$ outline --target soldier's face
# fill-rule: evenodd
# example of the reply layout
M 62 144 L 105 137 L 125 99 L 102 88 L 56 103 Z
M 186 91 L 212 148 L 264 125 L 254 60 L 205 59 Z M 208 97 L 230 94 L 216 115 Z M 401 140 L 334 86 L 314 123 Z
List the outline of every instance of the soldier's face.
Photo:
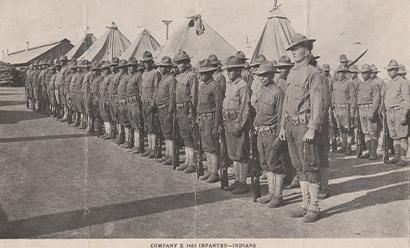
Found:
M 241 68 L 229 68 L 231 69 L 227 69 L 228 78 L 232 81 L 233 81 L 240 77 L 241 73 Z
M 122 67 L 121 69 L 121 73 L 127 73 L 127 69 L 128 71 L 127 67 Z
M 293 61 L 294 60 L 296 62 L 300 62 L 304 60 L 305 60 L 309 53 L 309 50 L 305 47 L 301 45 L 297 45 L 299 46 L 295 46 L 292 50 Z
M 350 74 L 352 79 L 358 78 L 357 77 L 358 73 L 354 73 L 356 72 Z
M 370 78 L 370 74 L 372 73 L 369 72 L 365 72 L 361 74 L 363 75 L 362 76 L 363 80 L 366 80 Z
M 370 74 L 370 76 L 373 80 L 375 78 L 377 74 L 373 72 Z
M 163 75 L 167 74 L 168 72 L 169 74 L 170 68 L 171 67 L 165 67 L 161 66 L 160 68 L 159 66 L 159 72 Z
M 398 74 L 397 75 L 398 71 L 397 69 L 391 69 L 393 70 L 388 70 L 388 74 L 390 78 L 395 78 Z
M 200 73 L 200 80 L 203 82 L 208 82 L 212 77 L 212 71 L 211 73 L 207 72 L 208 73 Z
M 262 85 L 267 86 L 273 83 L 273 79 L 275 74 L 273 72 L 271 73 L 265 73 L 258 76 L 260 81 L 261 81 Z
M 331 73 L 330 72 L 326 70 L 325 72 L 324 70 L 324 75 L 327 76 Z
M 187 63 L 183 62 L 181 63 L 177 63 L 177 67 L 179 72 L 182 73 L 186 71 L 188 67 Z
M 134 66 L 130 66 L 129 68 L 128 66 L 128 73 L 131 74 L 135 72 L 135 67 Z

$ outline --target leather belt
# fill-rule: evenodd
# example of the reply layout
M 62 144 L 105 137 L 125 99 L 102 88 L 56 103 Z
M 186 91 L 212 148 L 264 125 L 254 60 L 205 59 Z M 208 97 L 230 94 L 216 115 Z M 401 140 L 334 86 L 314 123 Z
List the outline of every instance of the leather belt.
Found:
M 402 110 L 402 107 L 400 106 L 391 106 L 393 107 L 389 107 L 387 110 L 387 112 L 394 113 L 392 112 L 397 112 Z
M 170 105 L 167 103 L 159 105 L 156 107 L 159 109 L 163 109 L 168 107 Z
M 371 106 L 370 105 L 372 104 L 360 104 L 362 105 L 358 105 L 359 110 L 363 110 L 364 111 L 369 110 Z
M 126 101 L 128 102 L 126 103 L 132 103 L 137 101 L 138 100 L 138 96 L 131 96 L 133 97 L 128 97 Z
M 276 132 L 276 126 L 257 126 L 259 127 L 255 127 L 256 132 L 258 136 L 267 136 L 273 134 L 277 133 Z
M 238 111 L 227 111 L 223 112 L 224 119 L 231 120 L 236 119 L 238 117 L 239 113 Z
M 291 124 L 296 125 L 303 125 L 307 124 L 309 119 L 307 115 L 303 113 L 304 114 L 294 115 L 292 116 L 287 114 L 285 118 L 285 120 L 289 121 Z
M 116 101 L 121 104 L 125 104 L 126 102 L 126 100 L 125 99 L 121 99 L 121 100 Z
M 214 113 L 199 113 L 197 117 L 197 121 L 198 121 L 206 119 L 213 119 L 214 117 Z
M 188 106 L 188 102 L 183 102 L 185 103 L 178 103 L 177 102 L 176 107 L 181 108 L 187 106 Z

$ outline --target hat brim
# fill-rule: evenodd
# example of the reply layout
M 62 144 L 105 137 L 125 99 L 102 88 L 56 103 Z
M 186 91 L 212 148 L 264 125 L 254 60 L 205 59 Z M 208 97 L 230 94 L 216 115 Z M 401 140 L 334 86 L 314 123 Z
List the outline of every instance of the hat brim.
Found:
M 312 43 L 316 41 L 316 39 L 306 39 L 293 43 L 291 45 L 290 44 L 286 50 L 287 51 L 291 50 L 296 46 L 300 45 L 301 44 Z
M 350 73 L 359 73 L 359 70 L 349 70 Z
M 190 61 L 192 57 L 184 57 L 186 58 L 174 59 L 174 63 L 176 63 L 186 61 Z
M 110 67 L 116 67 L 120 64 L 110 64 Z
M 280 63 L 276 65 L 273 66 L 277 68 L 283 68 L 292 67 L 295 65 L 292 63 L 288 64 Z
M 339 60 L 339 63 L 346 63 L 350 61 L 347 60 Z
M 349 72 L 351 71 L 347 69 L 345 70 L 337 70 L 336 73 L 343 72 Z
M 214 67 L 209 67 L 207 68 L 198 69 L 198 73 L 203 73 L 216 71 L 218 69 Z
M 244 65 L 225 65 L 224 68 L 225 70 L 239 68 L 243 68 L 246 66 Z
M 401 69 L 397 66 L 391 66 L 393 67 L 389 67 L 385 68 L 389 71 L 390 70 L 397 69 Z
M 174 65 L 170 64 L 157 64 L 158 67 L 171 67 Z
M 271 71 L 271 70 L 266 71 L 268 70 L 263 70 L 265 71 L 257 71 L 256 70 L 255 75 L 259 75 L 257 76 L 269 73 L 277 73 L 277 71 L 275 70 Z
M 373 71 L 369 70 L 366 70 L 364 71 L 360 70 L 360 73 L 371 73 Z
M 124 64 L 126 65 L 118 65 L 117 67 L 118 69 L 128 67 L 128 64 Z

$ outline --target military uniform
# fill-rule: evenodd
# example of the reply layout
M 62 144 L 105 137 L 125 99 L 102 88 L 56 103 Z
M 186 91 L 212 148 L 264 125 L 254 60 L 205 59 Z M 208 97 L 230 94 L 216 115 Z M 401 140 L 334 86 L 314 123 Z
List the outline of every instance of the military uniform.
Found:
M 349 156 L 351 152 L 351 147 L 353 130 L 353 126 L 355 103 L 355 87 L 352 81 L 345 77 L 341 80 L 337 79 L 334 83 L 334 88 L 332 98 L 334 109 L 334 114 L 337 122 L 337 126 L 341 133 L 342 145 L 340 152 L 344 152 Z M 348 73 L 348 68 L 342 65 L 338 67 L 337 73 Z
M 48 92 L 48 96 L 49 98 L 51 115 L 55 116 L 56 112 L 55 113 L 55 108 L 56 104 L 54 90 L 55 92 L 55 80 L 57 75 L 55 69 L 56 71 L 55 66 L 52 68 L 53 72 L 48 83 L 48 88 L 47 86 Z
M 112 76 L 112 75 L 109 69 L 111 64 L 107 63 L 106 64 L 102 66 L 102 70 L 106 70 L 106 74 L 105 72 L 102 77 L 103 77 L 102 81 L 99 85 L 99 113 L 104 123 L 105 134 L 103 138 L 107 139 L 112 136 L 110 123 L 112 123 L 112 121 L 110 115 L 110 110 L 108 90 L 109 83 Z
M 34 71 L 34 64 L 31 64 L 29 69 L 27 70 L 26 75 L 26 85 L 25 83 L 26 89 L 26 99 L 28 109 L 33 107 L 32 92 L 32 82 Z
M 410 107 L 410 91 L 408 82 L 399 75 L 395 75 L 386 85 L 383 95 L 385 109 L 388 128 L 391 138 L 393 139 L 395 154 L 394 158 L 391 162 L 400 166 L 406 165 L 405 159 L 408 147 L 408 128 L 407 117 Z M 393 70 L 397 70 L 400 68 L 396 60 L 391 60 L 388 66 L 388 71 Z
M 296 168 L 298 173 L 302 192 L 302 206 L 292 211 L 291 217 L 298 218 L 303 217 L 304 222 L 311 222 L 316 220 L 319 215 L 320 166 L 319 150 L 320 134 L 320 126 L 322 123 L 323 113 L 323 80 L 318 70 L 314 67 L 308 64 L 310 62 L 306 59 L 292 66 L 287 79 L 288 85 L 283 106 L 281 125 L 281 137 L 285 136 L 287 140 L 293 166 Z M 286 50 L 292 50 L 299 45 L 302 45 L 307 51 L 311 48 L 306 44 L 312 44 L 316 40 L 310 39 L 300 34 L 295 34 L 291 39 L 292 43 Z
M 129 126 L 129 121 L 127 116 L 126 107 L 126 98 L 127 100 L 126 91 L 126 86 L 128 82 L 129 76 L 127 72 L 127 60 L 122 60 L 117 68 L 120 70 L 125 70 L 119 73 L 119 79 L 117 87 L 116 104 L 117 107 L 115 115 L 116 115 L 116 121 L 118 125 L 119 134 L 117 138 L 117 144 L 124 144 L 125 148 L 129 148 L 130 142 L 129 138 L 130 138 L 128 130 L 129 129 L 125 130 L 125 126 Z
M 140 90 L 142 78 L 142 70 L 132 72 L 129 76 L 128 81 L 126 88 L 127 104 L 126 110 L 131 129 L 134 133 L 133 138 L 134 136 L 134 153 L 138 153 L 140 150 L 140 138 L 141 118 L 140 107 L 143 107 L 139 105 L 140 103 Z M 129 67 L 138 65 L 136 60 L 130 59 L 129 63 Z
M 272 82 L 267 86 L 261 85 L 256 92 L 252 95 L 251 102 L 256 111 L 256 115 L 253 122 L 257 136 L 257 146 L 259 154 L 259 160 L 262 168 L 265 172 L 268 182 L 269 194 L 258 199 L 258 202 L 263 203 L 269 203 L 269 207 L 276 207 L 282 204 L 282 198 L 283 178 L 285 170 L 282 158 L 281 142 L 279 139 L 280 123 L 280 119 L 282 116 L 282 106 L 285 93 Z M 271 73 L 275 72 L 274 68 L 271 62 L 263 62 L 256 74 L 258 75 L 262 75 L 266 73 Z
M 377 143 L 378 135 L 378 122 L 377 122 L 381 96 L 380 91 L 380 85 L 376 83 L 373 83 L 372 79 L 368 78 L 367 80 L 361 82 L 358 88 L 358 95 L 357 102 L 362 131 L 365 136 L 365 141 L 369 150 L 369 159 L 376 159 L 376 153 L 378 142 Z M 370 65 L 364 64 L 361 70 L 362 73 L 371 73 Z
M 223 97 L 225 95 L 226 87 L 226 79 L 219 67 L 220 62 L 217 57 L 217 56 L 213 54 L 208 57 L 208 61 L 209 65 L 215 68 L 217 70 L 214 70 L 213 74 L 213 78 L 217 84 L 218 83 L 220 85 L 222 92 Z
M 61 68 L 57 76 L 56 77 L 56 98 L 58 98 L 59 107 L 59 111 L 63 112 L 63 116 L 62 118 L 64 122 L 67 118 L 67 114 L 66 101 L 67 103 L 65 89 L 66 78 L 69 71 L 68 66 L 62 61 L 67 61 L 67 60 L 66 56 L 59 62 L 63 63 Z
M 47 114 L 49 113 L 49 104 L 50 106 L 48 95 L 48 90 L 47 88 L 51 78 L 52 74 L 53 73 L 51 68 L 49 67 L 44 74 L 44 75 L 42 79 L 42 85 L 41 87 L 42 91 L 41 96 L 42 94 L 43 104 L 43 112 Z
M 222 107 L 223 95 L 221 82 L 217 82 L 214 80 L 215 72 L 218 68 L 212 67 L 212 62 L 208 59 L 201 62 L 199 69 L 199 74 L 208 73 L 209 77 L 209 80 L 205 82 L 201 81 L 199 83 L 197 113 L 197 121 L 199 128 L 202 147 L 205 153 L 206 153 L 208 169 L 206 173 L 198 178 L 201 180 L 205 180 L 210 183 L 213 183 L 219 181 L 218 166 L 220 157 L 219 156 L 219 141 L 218 136 L 219 128 L 222 123 Z
M 33 76 L 33 81 L 32 88 L 33 92 L 34 108 L 37 111 L 39 111 L 40 101 L 41 83 L 41 77 L 44 72 L 44 70 L 40 68 L 38 68 L 35 72 Z M 39 62 L 39 66 L 41 66 L 44 64 L 40 63 Z
M 149 156 L 153 157 L 154 155 L 156 135 L 155 134 L 155 116 L 151 109 L 151 103 L 153 95 L 154 90 L 156 86 L 159 82 L 161 78 L 161 76 L 157 69 L 155 69 L 153 64 L 151 66 L 146 68 L 142 75 L 141 90 L 141 99 L 143 114 L 144 126 L 144 130 L 147 134 L 148 138 L 148 150 L 141 155 L 145 156 Z M 143 55 L 143 62 L 146 63 L 153 63 L 152 55 L 150 52 L 146 51 Z
M 233 190 L 234 193 L 245 193 L 247 190 L 246 180 L 248 171 L 249 147 L 249 139 L 248 130 L 249 132 L 248 120 L 250 116 L 249 104 L 251 99 L 251 90 L 248 84 L 240 76 L 233 81 L 232 80 L 228 81 L 227 86 L 226 95 L 223 101 L 223 121 L 225 128 L 225 135 L 227 144 L 228 156 L 234 162 L 235 180 L 234 184 L 227 188 L 227 190 Z M 227 70 L 237 70 L 243 68 L 242 62 L 235 56 L 228 57 L 227 66 Z

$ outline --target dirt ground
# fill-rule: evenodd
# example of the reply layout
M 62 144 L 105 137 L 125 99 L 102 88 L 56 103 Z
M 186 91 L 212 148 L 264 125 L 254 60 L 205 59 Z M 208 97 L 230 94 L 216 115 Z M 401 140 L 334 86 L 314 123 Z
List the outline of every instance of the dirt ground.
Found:
M 66 125 L 42 114 L 31 112 L 25 108 L 24 88 L 0 88 L 0 238 L 354 238 L 409 237 L 409 187 L 410 167 L 399 167 L 383 164 L 380 160 L 373 162 L 367 160 L 330 154 L 331 162 L 330 198 L 321 201 L 322 218 L 315 223 L 305 224 L 299 219 L 288 218 L 288 211 L 301 202 L 300 189 L 283 191 L 286 205 L 276 210 L 251 202 L 251 194 L 236 196 L 220 190 L 218 184 L 209 184 L 197 180 L 195 175 L 173 171 L 171 167 L 128 153 L 116 145 L 93 136 L 86 136 L 83 131 Z M 262 180 L 263 192 L 267 191 L 266 182 Z

